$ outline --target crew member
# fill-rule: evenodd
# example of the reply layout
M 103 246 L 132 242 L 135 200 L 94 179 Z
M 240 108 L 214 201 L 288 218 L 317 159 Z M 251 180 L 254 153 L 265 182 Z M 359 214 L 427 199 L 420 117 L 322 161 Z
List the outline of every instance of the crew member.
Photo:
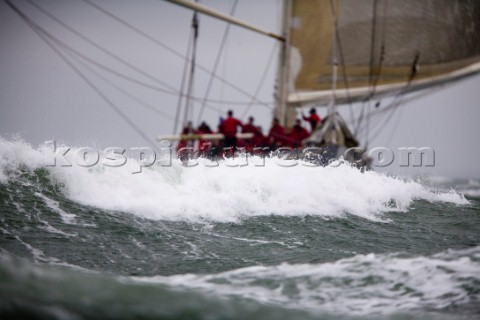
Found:
M 309 112 L 310 114 L 311 115 L 307 117 L 303 115 L 302 114 L 303 120 L 304 120 L 309 122 L 311 127 L 311 132 L 313 132 L 317 126 L 321 121 L 321 119 L 316 112 L 316 110 L 315 108 L 311 108 Z
M 272 126 L 269 132 L 268 137 L 270 145 L 273 150 L 284 145 L 285 137 L 285 127 L 281 126 L 278 118 L 274 118 L 272 124 Z
M 231 147 L 235 152 L 237 145 L 237 140 L 236 136 L 237 130 L 238 127 L 242 128 L 243 126 L 241 122 L 237 119 L 233 117 L 233 111 L 229 110 L 227 114 L 227 118 L 223 121 L 223 133 L 225 137 L 224 143 L 226 148 L 230 148 Z
M 204 157 L 208 157 L 209 151 L 211 146 L 211 142 L 212 141 L 199 139 L 198 144 L 198 148 L 199 156 Z M 211 128 L 210 128 L 206 122 L 202 122 L 201 124 L 196 131 L 196 133 L 201 135 L 204 134 L 211 134 L 212 132 Z
M 301 120 L 297 118 L 296 122 L 288 136 L 288 142 L 289 147 L 296 148 L 302 147 L 302 141 L 310 135 L 307 130 L 303 127 L 301 125 Z
M 244 125 L 243 125 L 242 129 L 242 133 L 253 133 L 255 134 L 257 130 L 256 126 L 254 124 L 254 117 L 252 116 L 251 115 L 248 119 L 248 123 Z
M 194 129 L 191 121 L 188 121 L 186 125 L 183 129 L 181 133 L 181 138 L 178 143 L 176 149 L 177 154 L 182 161 L 184 161 L 193 156 L 192 148 L 188 148 L 188 147 L 192 147 L 192 143 L 191 140 L 187 139 L 181 139 L 188 135 L 190 135 L 194 133 Z

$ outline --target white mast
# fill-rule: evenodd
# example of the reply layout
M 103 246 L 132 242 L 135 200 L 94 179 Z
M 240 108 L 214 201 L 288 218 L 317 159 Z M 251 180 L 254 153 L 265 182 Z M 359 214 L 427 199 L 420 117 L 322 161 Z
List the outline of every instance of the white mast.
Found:
M 281 49 L 279 53 L 278 69 L 277 79 L 278 79 L 276 91 L 275 95 L 276 99 L 276 107 L 274 111 L 274 116 L 278 118 L 283 126 L 291 126 L 295 119 L 295 111 L 288 108 L 288 103 L 287 99 L 288 95 L 290 54 L 289 46 L 291 6 L 291 0 L 283 0 L 282 17 L 282 35 L 285 40 L 281 44 Z
M 338 119 L 336 115 L 336 93 L 338 74 L 337 41 L 337 25 L 338 27 L 337 18 L 337 13 L 336 0 L 332 0 L 331 3 L 332 7 L 333 25 L 332 57 L 333 61 L 332 62 L 333 66 L 332 69 L 332 79 L 331 98 L 328 108 L 328 120 L 326 126 L 327 126 L 326 130 L 331 133 L 329 143 L 335 144 L 339 144 L 339 126 Z
M 337 15 L 336 0 L 332 0 L 333 25 L 333 33 L 332 54 L 333 64 L 332 81 L 331 98 L 328 109 L 328 115 L 331 119 L 335 111 L 336 103 L 336 92 L 338 73 L 337 45 Z

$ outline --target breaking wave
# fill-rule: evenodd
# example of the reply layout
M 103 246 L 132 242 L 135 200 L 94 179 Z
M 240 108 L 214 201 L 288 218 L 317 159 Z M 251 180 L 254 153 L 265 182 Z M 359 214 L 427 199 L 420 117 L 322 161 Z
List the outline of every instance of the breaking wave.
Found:
M 216 166 L 206 160 L 198 165 L 190 167 L 183 166 L 176 158 L 169 167 L 154 165 L 143 169 L 141 173 L 133 174 L 141 164 L 139 160 L 129 157 L 125 165 L 118 167 L 95 166 L 83 167 L 77 165 L 48 167 L 52 151 L 50 147 L 44 145 L 36 149 L 21 141 L 11 141 L 0 138 L 0 184 L 19 180 L 25 171 L 36 174 L 37 170 L 44 170 L 50 183 L 58 187 L 64 196 L 81 204 L 108 210 L 120 211 L 151 219 L 198 221 L 207 220 L 225 222 L 235 222 L 248 216 L 274 215 L 292 216 L 303 215 L 316 215 L 328 217 L 339 217 L 350 214 L 373 220 L 383 220 L 382 213 L 396 211 L 407 211 L 413 201 L 446 202 L 462 205 L 469 203 L 462 194 L 454 192 L 438 192 L 415 181 L 394 177 L 372 171 L 363 172 L 345 163 L 337 166 L 314 167 L 303 164 L 288 167 L 279 165 L 279 158 L 266 158 L 264 166 L 257 166 L 263 159 L 254 159 L 250 165 L 234 167 L 223 161 Z
M 363 315 L 386 314 L 423 309 L 435 311 L 452 310 L 466 306 L 473 307 L 479 298 L 480 282 L 480 246 L 471 249 L 461 250 L 450 250 L 430 256 L 402 257 L 397 254 L 388 254 L 378 255 L 372 254 L 360 255 L 323 264 L 283 264 L 275 266 L 254 266 L 216 274 L 206 275 L 189 274 L 183 275 L 147 277 L 135 277 L 136 280 L 149 283 L 158 283 L 210 293 L 219 296 L 239 296 L 268 304 L 282 305 L 305 310 Z M 469 310 L 475 313 L 479 311 L 477 304 L 476 310 Z

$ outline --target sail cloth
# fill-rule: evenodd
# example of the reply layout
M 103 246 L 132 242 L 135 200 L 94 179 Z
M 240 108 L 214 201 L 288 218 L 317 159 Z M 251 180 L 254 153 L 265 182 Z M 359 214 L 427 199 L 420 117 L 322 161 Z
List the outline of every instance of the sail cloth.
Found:
M 291 0 L 290 31 L 289 89 L 288 103 L 291 107 L 312 103 L 320 105 L 329 101 L 331 96 L 333 52 L 337 51 L 338 75 L 336 96 L 337 103 L 362 100 L 374 94 L 411 91 L 450 81 L 478 72 L 480 68 L 480 1 L 475 0 Z M 333 50 L 335 32 L 332 1 L 337 1 L 336 6 L 338 30 L 337 35 L 337 49 Z

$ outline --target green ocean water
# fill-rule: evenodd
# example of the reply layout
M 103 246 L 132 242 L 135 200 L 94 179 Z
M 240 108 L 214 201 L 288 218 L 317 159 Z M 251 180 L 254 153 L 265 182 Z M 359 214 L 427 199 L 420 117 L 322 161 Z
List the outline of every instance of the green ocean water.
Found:
M 2 152 L 0 191 L 0 313 L 2 319 L 335 319 L 480 319 L 480 184 L 478 180 L 426 179 L 419 181 L 390 177 L 374 172 L 362 173 L 351 167 L 327 168 L 245 168 L 234 171 L 230 168 L 184 168 L 179 164 L 170 169 L 155 168 L 134 177 L 125 173 L 100 169 L 70 168 L 47 168 L 35 150 L 25 144 L 4 142 Z M 224 172 L 232 172 L 227 180 Z

